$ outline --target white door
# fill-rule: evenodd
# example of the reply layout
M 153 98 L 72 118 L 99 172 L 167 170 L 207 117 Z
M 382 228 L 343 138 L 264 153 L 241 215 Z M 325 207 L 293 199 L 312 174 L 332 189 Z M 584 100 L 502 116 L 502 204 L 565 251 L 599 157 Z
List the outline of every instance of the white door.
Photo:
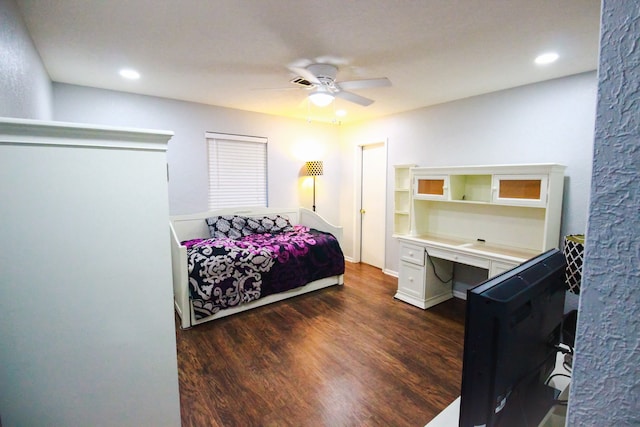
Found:
M 384 268 L 385 234 L 386 188 L 386 152 L 384 143 L 362 146 L 361 212 L 361 262 L 380 268 Z

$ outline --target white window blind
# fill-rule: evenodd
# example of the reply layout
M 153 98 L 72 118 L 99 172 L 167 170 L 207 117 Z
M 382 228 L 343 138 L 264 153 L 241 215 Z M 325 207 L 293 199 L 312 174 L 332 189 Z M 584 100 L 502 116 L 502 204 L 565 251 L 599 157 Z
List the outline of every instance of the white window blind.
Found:
M 206 132 L 206 136 L 208 150 L 209 186 L 208 206 L 210 210 L 230 207 L 267 207 L 267 138 Z

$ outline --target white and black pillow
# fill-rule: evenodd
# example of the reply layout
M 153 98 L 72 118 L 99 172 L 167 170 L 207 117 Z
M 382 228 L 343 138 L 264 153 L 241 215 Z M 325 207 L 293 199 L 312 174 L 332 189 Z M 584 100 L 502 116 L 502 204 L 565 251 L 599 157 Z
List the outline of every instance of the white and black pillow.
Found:
M 220 238 L 227 237 L 235 239 L 242 237 L 242 231 L 246 224 L 246 218 L 244 217 L 233 215 L 226 216 L 219 216 L 211 217 L 206 219 L 210 234 L 210 237 L 215 238 Z
M 266 216 L 259 219 L 262 227 L 265 230 L 264 233 L 269 233 L 274 234 L 288 231 L 292 231 L 294 228 L 288 219 L 279 215 L 274 215 L 272 216 Z
M 258 217 L 248 217 L 232 215 L 220 216 L 211 217 L 206 219 L 211 238 L 220 238 L 224 237 L 236 239 L 253 234 L 258 234 L 269 233 L 273 234 L 288 231 L 292 231 L 294 228 L 287 218 L 277 215 Z

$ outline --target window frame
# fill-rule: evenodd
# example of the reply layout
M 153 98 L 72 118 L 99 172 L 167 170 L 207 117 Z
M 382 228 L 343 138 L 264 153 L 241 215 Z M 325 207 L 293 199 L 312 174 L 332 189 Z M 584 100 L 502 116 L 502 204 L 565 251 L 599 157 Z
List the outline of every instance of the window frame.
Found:
M 209 210 L 214 210 L 237 207 L 268 207 L 268 138 L 264 137 L 213 132 L 206 131 L 205 136 L 207 151 L 207 170 L 208 174 L 207 205 Z M 247 155 L 241 157 L 246 162 L 238 162 L 239 158 L 235 155 L 234 150 L 241 150 Z M 249 177 L 257 178 L 258 189 L 254 189 Z M 225 165 L 233 165 L 233 168 L 219 167 L 221 163 Z M 226 188 L 221 194 L 219 188 Z

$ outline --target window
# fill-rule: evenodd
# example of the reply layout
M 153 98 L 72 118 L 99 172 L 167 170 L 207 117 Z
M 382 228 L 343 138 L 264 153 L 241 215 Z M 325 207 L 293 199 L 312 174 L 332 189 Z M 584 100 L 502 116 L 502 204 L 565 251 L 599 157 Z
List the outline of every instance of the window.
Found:
M 267 138 L 206 132 L 205 136 L 207 142 L 209 174 L 209 184 L 208 205 L 210 210 L 231 207 L 241 207 L 245 206 L 258 207 L 267 207 Z

